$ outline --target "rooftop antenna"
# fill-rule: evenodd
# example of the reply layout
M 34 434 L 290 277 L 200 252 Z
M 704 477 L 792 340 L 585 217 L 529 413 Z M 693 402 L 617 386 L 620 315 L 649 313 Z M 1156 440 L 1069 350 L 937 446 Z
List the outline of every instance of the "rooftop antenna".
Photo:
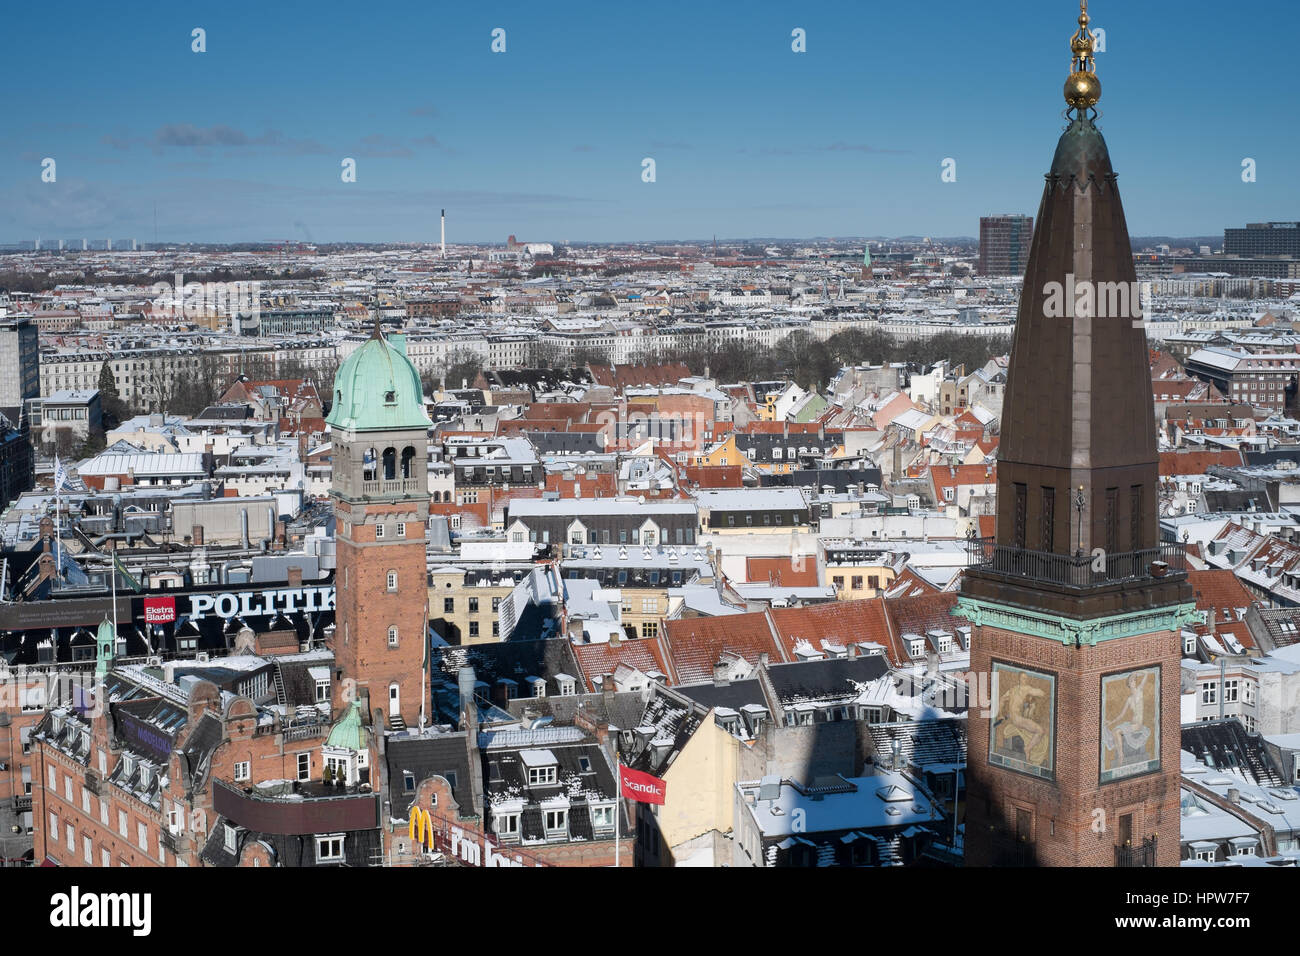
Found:
M 441 210 L 441 256 L 444 260 L 446 257 L 446 246 L 445 223 L 445 208 Z

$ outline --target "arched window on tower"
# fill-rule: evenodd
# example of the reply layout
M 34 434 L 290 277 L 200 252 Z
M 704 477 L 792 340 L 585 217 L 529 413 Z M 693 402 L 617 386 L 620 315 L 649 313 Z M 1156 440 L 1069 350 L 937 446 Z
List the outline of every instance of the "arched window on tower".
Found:
M 377 453 L 375 448 L 371 447 L 363 454 L 363 480 L 368 481 L 372 481 L 376 479 L 377 459 Z
M 383 474 L 384 480 L 392 480 L 396 478 L 396 468 L 397 458 L 395 448 L 389 447 L 384 450 L 383 455 Z
M 407 446 L 402 450 L 401 460 L 402 478 L 407 479 L 413 477 L 412 472 L 413 464 L 415 456 L 415 449 L 411 446 Z

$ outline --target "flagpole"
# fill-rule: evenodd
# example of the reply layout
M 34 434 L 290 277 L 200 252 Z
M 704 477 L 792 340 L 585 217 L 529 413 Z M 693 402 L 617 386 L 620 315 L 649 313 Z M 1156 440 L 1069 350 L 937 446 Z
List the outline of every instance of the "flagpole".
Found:
M 616 798 L 614 810 L 615 814 L 616 834 L 615 846 L 616 856 L 615 867 L 620 868 L 621 818 L 622 788 L 621 765 L 621 758 L 616 758 Z
M 56 575 L 61 579 L 62 572 L 61 555 L 61 496 L 60 465 L 56 453 L 54 478 L 56 497 L 56 513 L 55 517 L 56 531 Z

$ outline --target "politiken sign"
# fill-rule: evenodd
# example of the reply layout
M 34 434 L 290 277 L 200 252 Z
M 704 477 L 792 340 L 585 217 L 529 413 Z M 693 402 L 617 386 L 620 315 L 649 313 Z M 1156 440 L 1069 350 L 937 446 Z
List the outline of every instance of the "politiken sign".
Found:
M 190 617 L 197 621 L 212 613 L 222 618 L 267 616 L 282 612 L 289 614 L 299 611 L 310 613 L 335 610 L 335 589 L 333 585 L 272 589 L 258 592 L 254 591 L 190 595 Z

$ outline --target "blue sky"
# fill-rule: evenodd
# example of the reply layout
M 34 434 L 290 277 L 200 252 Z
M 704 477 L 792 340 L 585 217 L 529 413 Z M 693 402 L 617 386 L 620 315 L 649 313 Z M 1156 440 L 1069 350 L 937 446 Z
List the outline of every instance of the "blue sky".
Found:
M 977 235 L 980 214 L 1035 211 L 1057 136 L 1077 5 L 1068 0 L 804 2 L 477 3 L 469 2 L 54 3 L 47 0 L 5 9 L 7 102 L 0 125 L 0 238 L 139 237 L 164 241 L 437 240 L 439 208 L 447 207 L 451 240 L 599 241 L 744 236 Z M 1105 29 L 1107 50 L 1098 56 L 1102 118 L 1133 234 L 1204 235 L 1250 221 L 1299 218 L 1293 48 L 1300 7 L 1291 0 L 1228 5 L 1206 1 L 1094 0 L 1092 25 Z M 194 27 L 206 29 L 207 53 L 190 51 Z M 791 52 L 791 30 L 806 30 L 807 53 Z M 57 182 L 40 181 L 43 158 L 56 159 Z M 1244 157 L 1257 160 L 1257 182 L 1240 180 Z M 356 159 L 356 183 L 340 181 L 344 157 Z M 491 52 L 491 30 L 506 30 L 506 53 Z M 943 159 L 956 159 L 957 182 L 941 182 Z M 656 182 L 641 181 L 644 157 L 656 162 Z

